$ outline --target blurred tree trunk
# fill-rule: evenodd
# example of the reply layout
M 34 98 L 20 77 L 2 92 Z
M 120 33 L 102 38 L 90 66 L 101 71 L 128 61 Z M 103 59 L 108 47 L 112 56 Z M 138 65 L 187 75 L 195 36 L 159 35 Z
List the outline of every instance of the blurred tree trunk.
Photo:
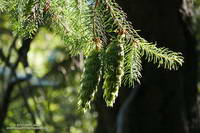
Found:
M 200 133 L 199 120 L 199 115 L 197 103 L 197 58 L 196 45 L 197 43 L 193 35 L 191 22 L 192 10 L 192 0 L 121 0 L 117 0 L 127 14 L 129 19 L 133 24 L 134 28 L 141 30 L 140 35 L 151 42 L 157 42 L 158 46 L 164 46 L 176 51 L 182 52 L 185 58 L 184 66 L 178 71 L 169 71 L 161 69 L 157 69 L 155 65 L 144 62 L 142 83 L 134 99 L 130 103 L 124 116 L 123 133 Z M 121 90 L 120 95 L 114 108 L 107 108 L 105 107 L 102 99 L 96 102 L 96 109 L 99 113 L 98 122 L 96 133 L 116 133 L 118 112 L 123 105 L 126 98 L 130 95 L 131 88 L 122 87 Z

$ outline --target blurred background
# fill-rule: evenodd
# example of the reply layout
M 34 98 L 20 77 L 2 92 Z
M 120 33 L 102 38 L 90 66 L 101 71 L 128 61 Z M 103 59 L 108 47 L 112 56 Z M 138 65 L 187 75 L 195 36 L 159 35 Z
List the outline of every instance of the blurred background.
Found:
M 0 16 L 0 45 L 1 51 L 6 57 L 7 61 L 3 60 L 0 61 L 0 91 L 1 105 L 2 105 L 0 121 L 1 126 L 11 127 L 16 125 L 27 126 L 33 124 L 39 125 L 49 129 L 41 132 L 55 132 L 59 133 L 63 132 L 76 133 L 93 133 L 96 125 L 96 120 L 97 114 L 94 110 L 89 111 L 84 114 L 77 110 L 78 94 L 78 89 L 80 86 L 80 78 L 83 67 L 83 57 L 71 57 L 60 38 L 55 35 L 44 28 L 41 28 L 39 32 L 32 40 L 24 40 L 21 38 L 14 37 L 10 28 L 8 17 L 2 13 Z M 31 45 L 28 54 L 20 53 L 20 49 L 23 43 L 27 45 L 30 41 Z M 36 131 L 16 130 L 8 130 L 3 132 L 24 133 L 34 132 Z M 28 66 L 24 66 L 26 63 L 26 58 L 28 62 Z M 15 68 L 9 64 L 16 64 Z M 20 57 L 22 61 L 18 61 Z M 10 55 L 9 60 L 7 55 Z M 6 111 L 5 108 L 9 108 Z
M 193 7 L 190 0 L 154 0 L 150 1 L 140 0 L 135 0 L 129 1 L 117 0 L 127 14 L 129 20 L 133 22 L 133 26 L 141 30 L 140 34 L 150 42 L 157 42 L 158 46 L 164 46 L 176 51 L 182 52 L 185 58 L 185 62 L 182 68 L 178 71 L 169 71 L 157 69 L 155 65 L 144 62 L 143 77 L 141 84 L 134 88 L 123 86 L 114 108 L 107 108 L 101 97 L 98 97 L 94 105 L 91 110 L 84 113 L 77 110 L 78 95 L 78 91 L 80 87 L 80 80 L 83 67 L 83 61 L 84 57 L 81 55 L 74 57 L 70 56 L 68 50 L 60 38 L 44 27 L 41 27 L 39 31 L 33 38 L 29 39 L 21 38 L 14 35 L 11 28 L 7 14 L 0 12 L 0 132 L 5 133 L 104 133 L 200 133 L 199 105 L 198 98 L 200 90 L 200 61 L 198 57 L 200 53 L 200 1 L 196 0 Z M 8 129 L 13 127 L 37 127 L 42 129 L 34 130 L 30 130 Z M 100 91 L 99 96 L 103 93 Z

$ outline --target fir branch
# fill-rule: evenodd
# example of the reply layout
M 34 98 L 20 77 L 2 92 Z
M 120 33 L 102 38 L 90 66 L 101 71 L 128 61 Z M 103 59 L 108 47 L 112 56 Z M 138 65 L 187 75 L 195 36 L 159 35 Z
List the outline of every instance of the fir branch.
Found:
M 118 95 L 119 89 L 121 86 L 122 77 L 124 73 L 123 69 L 124 61 L 124 50 L 122 41 L 120 37 L 119 36 L 109 44 L 107 49 L 105 57 L 106 55 L 105 63 L 106 61 L 105 68 L 104 78 L 105 80 L 103 85 L 104 91 L 104 92 L 103 96 L 107 104 L 107 106 L 111 106 L 112 107 L 114 103 L 116 98 Z
M 104 15 L 102 11 L 102 7 L 100 3 L 100 0 L 97 0 L 93 2 L 91 6 L 93 7 L 92 10 L 93 15 L 91 16 L 92 20 L 93 37 L 95 40 L 95 38 L 99 38 L 102 42 L 102 45 L 106 45 L 107 43 L 107 38 L 103 22 L 103 17 Z
M 92 39 L 93 40 L 91 29 L 92 29 L 91 22 L 91 9 L 90 9 L 88 4 L 83 0 L 76 0 L 68 1 L 64 0 L 56 1 L 58 0 L 53 0 L 51 3 L 51 7 L 48 12 L 48 13 L 50 17 L 47 16 L 47 19 L 49 19 L 50 24 L 49 26 L 53 32 L 60 36 L 63 39 L 66 46 L 69 50 L 72 55 L 76 55 L 80 53 L 84 53 L 86 56 L 94 47 Z
M 126 50 L 125 56 L 125 60 L 124 69 L 125 73 L 123 78 L 124 84 L 128 84 L 130 86 L 134 86 L 134 82 L 136 81 L 136 82 L 140 83 L 140 78 L 142 77 L 141 72 L 142 68 L 141 55 L 139 50 L 134 43 L 129 43 L 128 45 L 127 43 L 125 50 L 126 48 L 125 52 Z
M 153 44 L 146 42 L 142 42 L 144 43 L 140 43 L 140 47 L 141 55 L 146 57 L 144 58 L 149 62 L 153 62 L 154 64 L 158 64 L 158 67 L 162 66 L 167 69 L 172 70 L 177 70 L 180 65 L 181 67 L 184 61 L 182 60 L 184 59 L 181 53 L 174 52 L 168 49 L 163 47 L 161 48 L 157 48 L 155 44 Z
M 41 26 L 43 19 L 43 11 L 42 13 L 43 6 L 43 2 L 39 0 L 35 1 L 31 0 L 28 1 L 24 0 L 19 1 L 17 0 L 9 0 L 7 6 L 8 4 L 6 12 L 10 15 L 10 18 L 12 22 L 12 28 L 19 36 L 26 37 L 32 37 L 37 31 L 39 27 L 40 24 Z
M 167 69 L 177 70 L 179 66 L 181 66 L 183 62 L 183 58 L 180 53 L 174 52 L 166 48 L 157 48 L 155 44 L 148 43 L 145 39 L 143 39 L 133 27 L 131 22 L 127 21 L 127 16 L 119 5 L 113 0 L 46 0 L 1 0 L 0 10 L 5 9 L 4 11 L 10 15 L 10 17 L 13 29 L 19 36 L 31 37 L 38 30 L 40 26 L 45 26 L 53 32 L 60 36 L 64 41 L 65 45 L 72 55 L 76 55 L 82 53 L 87 56 L 85 64 L 85 70 L 82 79 L 82 87 L 80 93 L 80 97 L 79 106 L 85 110 L 90 107 L 90 103 L 93 99 L 96 92 L 101 72 L 101 62 L 103 62 L 104 68 L 103 72 L 105 81 L 103 86 L 104 90 L 104 98 L 108 106 L 112 106 L 118 94 L 122 79 L 125 84 L 129 84 L 130 86 L 134 86 L 134 82 L 140 83 L 141 72 L 142 68 L 141 61 L 141 57 L 144 56 L 150 62 L 158 64 L 158 67 L 162 66 Z M 100 58 L 99 53 L 106 53 Z
M 85 112 L 89 107 L 90 109 L 90 104 L 94 99 L 95 93 L 96 95 L 98 85 L 100 80 L 101 70 L 101 65 L 100 54 L 98 50 L 93 50 L 87 58 L 85 64 L 85 66 L 82 78 L 81 84 L 81 88 L 79 94 L 80 94 L 79 99 L 79 108 L 84 110 Z

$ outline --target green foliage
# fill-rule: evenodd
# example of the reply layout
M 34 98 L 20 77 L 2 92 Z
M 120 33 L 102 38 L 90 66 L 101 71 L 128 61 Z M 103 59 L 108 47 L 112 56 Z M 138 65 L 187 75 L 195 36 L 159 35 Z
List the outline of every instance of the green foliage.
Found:
M 9 0 L 3 2 L 6 3 L 5 9 L 5 13 L 6 11 L 10 17 L 13 30 L 18 34 L 22 36 L 25 36 L 30 37 L 36 33 L 39 27 L 43 22 L 43 10 L 41 10 L 45 7 L 44 0 L 23 0 Z
M 144 42 L 143 44 L 142 42 L 140 43 L 141 55 L 146 57 L 146 60 L 148 60 L 148 62 L 153 62 L 154 64 L 158 64 L 158 67 L 162 66 L 167 69 L 171 70 L 174 69 L 172 70 L 177 70 L 179 65 L 180 66 L 181 66 L 183 62 L 183 56 L 182 58 L 181 53 L 176 53 L 166 48 L 157 48 L 156 45 L 149 44 L 148 42 Z
M 121 82 L 122 78 L 124 72 L 123 72 L 124 54 L 124 50 L 122 40 L 118 38 L 114 39 L 116 40 L 111 41 L 111 44 L 109 44 L 107 50 L 106 48 L 105 57 L 105 68 L 104 80 L 105 80 L 103 85 L 104 91 L 104 98 L 107 104 L 107 106 L 113 106 L 113 104 L 115 100 L 118 95 L 119 87 L 121 86 Z
M 0 4 L 1 2 L 0 7 L 0 13 L 4 8 L 5 10 L 6 2 L 4 0 L 0 0 Z
M 140 83 L 140 82 L 139 78 L 140 79 L 142 75 L 141 74 L 142 67 L 141 56 L 140 50 L 139 50 L 136 42 L 132 43 L 134 44 L 129 43 L 127 44 L 125 48 L 126 48 L 125 56 L 125 60 L 128 60 L 125 63 L 124 68 L 124 72 L 125 70 L 123 81 L 124 79 L 124 83 L 129 85 L 130 86 L 134 86 L 134 81 Z
M 198 7 L 199 7 L 200 3 L 200 0 L 194 0 L 194 5 Z
M 79 104 L 81 108 L 86 109 L 90 107 L 90 103 L 93 99 L 94 95 L 98 88 L 102 87 L 98 85 L 99 79 L 101 77 L 104 82 L 103 86 L 104 92 L 104 98 L 108 106 L 112 106 L 118 94 L 118 91 L 121 86 L 122 81 L 126 84 L 133 86 L 135 82 L 140 83 L 141 72 L 142 68 L 141 63 L 141 57 L 145 55 L 145 59 L 158 65 L 158 67 L 163 67 L 172 70 L 177 70 L 179 66 L 181 66 L 183 62 L 183 58 L 180 53 L 174 52 L 165 48 L 157 48 L 156 45 L 149 43 L 144 39 L 138 35 L 137 31 L 132 26 L 131 22 L 127 21 L 127 17 L 119 5 L 113 0 L 39 0 L 35 1 L 31 0 L 26 1 L 24 0 L 19 1 L 17 0 L 9 0 L 4 2 L 11 6 L 4 11 L 11 15 L 15 15 L 12 17 L 13 29 L 14 31 L 21 36 L 29 37 L 37 32 L 38 28 L 45 25 L 49 29 L 60 36 L 65 43 L 65 45 L 69 50 L 72 55 L 76 55 L 82 53 L 87 57 L 85 64 L 85 70 L 82 79 L 82 85 L 80 93 L 80 99 Z M 102 69 L 102 77 L 100 74 Z M 96 51 L 100 52 L 97 55 Z M 100 66 L 102 62 L 103 66 Z
M 74 55 L 81 54 L 79 53 L 89 54 L 92 49 L 94 46 L 92 40 L 92 28 L 91 23 L 90 12 L 88 4 L 83 0 L 53 0 L 51 3 L 51 7 L 48 12 L 48 13 L 50 17 L 47 17 L 47 19 L 50 19 L 50 29 L 55 33 L 60 35 L 65 42 L 66 45 L 70 51 L 71 54 Z
M 97 91 L 98 85 L 100 80 L 101 68 L 100 54 L 98 50 L 93 50 L 87 58 L 85 64 L 85 69 L 83 73 L 81 85 L 80 96 L 79 106 L 85 110 L 85 109 L 90 108 L 90 103 L 94 98 L 95 94 Z

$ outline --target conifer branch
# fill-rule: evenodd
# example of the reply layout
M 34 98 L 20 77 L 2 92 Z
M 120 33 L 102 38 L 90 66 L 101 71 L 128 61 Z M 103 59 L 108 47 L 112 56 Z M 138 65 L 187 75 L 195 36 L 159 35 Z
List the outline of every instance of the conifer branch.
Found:
M 125 58 L 126 62 L 125 61 L 124 69 L 125 73 L 123 79 L 124 83 L 129 85 L 130 86 L 134 86 L 134 82 L 136 82 L 140 83 L 140 78 L 142 77 L 141 72 L 142 68 L 141 55 L 139 50 L 136 46 L 138 45 L 135 44 L 128 44 L 128 46 L 126 48 Z
M 161 48 L 157 48 L 155 44 L 151 44 L 147 42 L 142 42 L 144 43 L 140 43 L 140 47 L 141 55 L 146 57 L 144 58 L 149 62 L 153 62 L 154 64 L 158 64 L 158 67 L 162 67 L 161 66 L 167 69 L 172 70 L 177 70 L 180 65 L 181 67 L 183 63 L 183 61 L 184 63 L 183 58 L 181 53 L 177 53 L 172 51 L 168 49 L 163 47 Z
M 112 107 L 114 103 L 116 98 L 117 98 L 119 89 L 121 87 L 122 77 L 124 73 L 123 67 L 124 65 L 124 50 L 123 43 L 120 37 L 118 35 L 118 38 L 117 38 L 110 43 L 107 48 L 105 57 L 106 55 L 105 61 L 106 63 L 104 77 L 105 80 L 103 86 L 104 90 L 104 94 L 103 96 L 107 104 L 107 106 L 111 106 Z
M 122 82 L 131 86 L 136 82 L 140 83 L 142 66 L 141 57 L 145 57 L 150 62 L 152 62 L 167 69 L 176 70 L 183 64 L 183 58 L 180 53 L 174 52 L 166 48 L 157 48 L 155 44 L 149 43 L 139 35 L 137 31 L 133 28 L 132 23 L 127 20 L 127 15 L 117 3 L 113 0 L 34 0 L 29 0 L 28 2 L 25 0 L 1 0 L 0 10 L 9 14 L 12 24 L 12 28 L 19 36 L 26 37 L 31 37 L 35 32 L 39 30 L 40 26 L 44 26 L 61 37 L 64 41 L 65 45 L 72 55 L 76 55 L 82 53 L 86 56 L 85 67 L 82 78 L 79 103 L 79 107 L 85 109 L 89 108 L 94 96 L 97 91 L 99 80 L 104 80 L 103 89 L 104 87 L 104 94 L 103 96 L 108 106 L 113 106 Z M 100 77 L 104 77 L 104 79 L 100 79 Z M 103 74 L 103 76 L 99 75 Z
M 97 91 L 98 85 L 100 80 L 101 68 L 101 64 L 99 52 L 98 50 L 93 50 L 87 58 L 85 64 L 84 72 L 83 72 L 81 84 L 81 88 L 79 94 L 80 94 L 79 99 L 79 108 L 84 110 L 85 112 L 89 107 L 90 109 L 90 104 L 94 99 L 94 97 Z

